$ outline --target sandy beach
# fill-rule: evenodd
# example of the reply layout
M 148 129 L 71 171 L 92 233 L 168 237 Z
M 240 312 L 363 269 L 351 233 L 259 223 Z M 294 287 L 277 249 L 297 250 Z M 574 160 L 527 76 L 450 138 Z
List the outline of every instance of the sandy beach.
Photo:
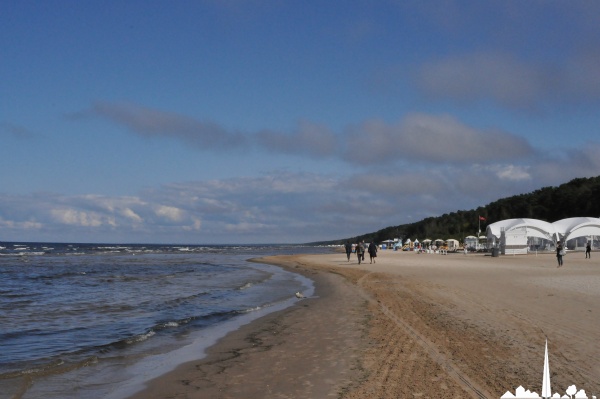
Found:
M 568 253 L 563 268 L 558 268 L 553 254 L 491 257 L 483 254 L 418 254 L 410 252 L 380 251 L 376 264 L 365 263 L 358 265 L 354 255 L 348 263 L 343 253 L 323 255 L 296 255 L 265 258 L 260 262 L 276 264 L 308 276 L 315 281 L 316 288 L 314 297 L 299 300 L 295 306 L 259 319 L 229 334 L 209 350 L 205 358 L 185 364 L 148 384 L 148 388 L 131 399 L 151 398 L 316 398 L 498 398 L 507 391 L 513 392 L 519 386 L 541 393 L 545 341 L 548 340 L 552 390 L 562 396 L 570 384 L 586 390 L 589 397 L 600 394 L 600 257 L 592 252 L 592 259 L 585 259 L 584 253 Z

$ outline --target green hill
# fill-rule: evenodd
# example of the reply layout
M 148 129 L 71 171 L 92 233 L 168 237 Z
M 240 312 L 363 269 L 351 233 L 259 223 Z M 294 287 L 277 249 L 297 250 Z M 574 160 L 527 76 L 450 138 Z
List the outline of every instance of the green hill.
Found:
M 442 239 L 454 238 L 460 240 L 469 235 L 476 235 L 478 230 L 478 216 L 484 217 L 487 221 L 481 221 L 481 229 L 484 233 L 487 224 L 506 219 L 517 218 L 530 218 L 553 222 L 565 218 L 585 216 L 594 217 L 600 217 L 600 176 L 589 178 L 578 178 L 557 187 L 545 187 L 527 194 L 518 195 L 498 200 L 487 205 L 473 210 L 457 211 L 437 217 L 430 217 L 414 223 L 388 227 L 372 233 L 314 244 L 341 244 L 349 240 L 354 243 L 358 240 L 381 242 L 385 240 L 397 238 Z

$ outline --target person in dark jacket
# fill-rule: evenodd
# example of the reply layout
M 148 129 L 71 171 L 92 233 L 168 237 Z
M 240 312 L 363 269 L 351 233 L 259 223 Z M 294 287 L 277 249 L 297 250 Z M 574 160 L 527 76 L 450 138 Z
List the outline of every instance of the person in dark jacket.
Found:
M 563 246 L 559 240 L 557 243 L 556 251 L 556 255 L 558 263 L 558 265 L 557 267 L 559 268 L 563 266 L 563 260 L 564 250 Z
M 348 261 L 349 262 L 351 256 L 352 250 L 352 246 L 349 241 L 346 241 L 345 245 L 345 249 Z
M 368 253 L 369 251 L 370 259 L 371 263 L 375 263 L 375 259 L 377 255 L 377 245 L 373 242 L 371 242 L 368 247 Z
M 586 247 L 586 251 L 585 252 L 586 256 L 586 260 L 588 258 L 591 258 L 591 244 L 588 240 Z

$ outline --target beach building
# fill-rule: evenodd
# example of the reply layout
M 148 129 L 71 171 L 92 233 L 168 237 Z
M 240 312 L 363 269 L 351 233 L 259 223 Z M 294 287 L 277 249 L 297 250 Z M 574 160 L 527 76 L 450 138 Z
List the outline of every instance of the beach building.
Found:
M 455 239 L 449 239 L 447 240 L 446 241 L 446 245 L 449 252 L 455 252 L 458 250 L 459 246 L 459 241 Z
M 381 242 L 381 249 L 391 249 L 395 243 L 394 240 L 389 239 Z
M 465 237 L 464 242 L 464 243 L 466 246 L 468 248 L 473 251 L 477 250 L 478 248 L 478 238 L 475 236 L 470 235 L 470 236 Z
M 536 219 L 529 219 L 525 218 L 509 219 L 493 223 L 487 226 L 486 233 L 488 248 L 498 248 L 501 254 L 525 254 L 531 251 L 553 251 L 558 240 L 564 242 L 569 250 L 583 249 L 588 242 L 592 242 L 592 247 L 597 247 L 600 234 L 600 218 L 588 217 L 575 217 L 561 220 L 551 223 Z
M 488 247 L 486 245 L 487 237 L 483 235 L 478 237 L 476 236 L 471 235 L 466 237 L 465 236 L 464 243 L 467 247 L 469 251 L 479 251 L 484 249 Z

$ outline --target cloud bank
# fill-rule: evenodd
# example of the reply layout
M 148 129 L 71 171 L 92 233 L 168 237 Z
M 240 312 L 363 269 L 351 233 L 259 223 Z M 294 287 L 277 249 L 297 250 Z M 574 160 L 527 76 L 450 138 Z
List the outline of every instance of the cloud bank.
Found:
M 527 110 L 542 110 L 548 105 L 567 104 L 577 105 L 600 102 L 600 52 L 588 51 L 563 61 L 548 62 L 523 60 L 511 54 L 498 52 L 480 52 L 457 55 L 424 63 L 414 73 L 414 80 L 417 87 L 429 99 L 452 100 L 468 103 L 475 103 L 481 101 L 490 101 L 508 109 Z
M 128 196 L 87 195 L 71 196 L 52 193 L 37 193 L 26 195 L 0 195 L 0 226 L 9 238 L 26 240 L 54 241 L 57 235 L 68 241 L 98 241 L 100 236 L 107 242 L 248 243 L 297 243 L 348 237 L 392 225 L 417 221 L 430 216 L 484 205 L 497 199 L 568 181 L 573 178 L 600 175 L 599 142 L 590 142 L 582 149 L 558 147 L 553 151 L 539 152 L 525 139 L 515 133 L 472 126 L 449 114 L 410 113 L 394 124 L 373 118 L 336 131 L 325 125 L 303 120 L 291 131 L 264 130 L 242 133 L 231 131 L 222 126 L 183 115 L 133 104 L 103 102 L 95 104 L 79 116 L 99 118 L 118 125 L 131 134 L 154 140 L 174 140 L 198 150 L 227 153 L 244 149 L 235 156 L 243 171 L 243 162 L 252 162 L 252 156 L 273 154 L 298 157 L 298 159 L 336 161 L 346 166 L 344 174 L 277 171 L 277 165 L 257 176 L 242 176 L 226 179 L 199 179 L 195 181 L 166 184 Z
M 242 177 L 168 184 L 127 197 L 93 195 L 71 196 L 43 193 L 27 195 L 0 195 L 0 227 L 6 236 L 24 240 L 54 241 L 57 235 L 68 241 L 98 241 L 99 236 L 106 242 L 246 243 L 295 243 L 342 238 L 377 230 L 387 226 L 418 221 L 424 218 L 462 209 L 472 209 L 503 197 L 532 191 L 537 188 L 564 183 L 574 177 L 591 176 L 600 174 L 600 162 L 595 155 L 600 149 L 600 144 L 594 142 L 586 150 L 565 152 L 559 160 L 548 158 L 533 158 L 529 164 L 498 163 L 465 165 L 461 164 L 415 167 L 409 170 L 375 171 L 367 169 L 344 176 L 335 176 L 323 174 L 276 172 L 256 177 Z
M 463 164 L 517 160 L 532 155 L 534 150 L 526 140 L 514 134 L 498 130 L 486 130 L 466 125 L 450 115 L 409 114 L 401 121 L 395 124 L 389 124 L 379 120 L 368 120 L 357 126 L 350 126 L 337 133 L 326 126 L 303 120 L 295 130 L 288 132 L 265 130 L 243 134 L 229 131 L 223 127 L 186 116 L 153 109 L 133 104 L 98 103 L 83 114 L 91 114 L 121 125 L 131 132 L 144 137 L 171 139 L 195 146 L 201 150 L 213 150 L 229 151 L 250 146 L 255 149 L 288 155 L 307 156 L 312 158 L 341 160 L 351 165 L 361 166 L 380 165 L 392 165 L 407 162 L 437 164 L 442 163 Z

